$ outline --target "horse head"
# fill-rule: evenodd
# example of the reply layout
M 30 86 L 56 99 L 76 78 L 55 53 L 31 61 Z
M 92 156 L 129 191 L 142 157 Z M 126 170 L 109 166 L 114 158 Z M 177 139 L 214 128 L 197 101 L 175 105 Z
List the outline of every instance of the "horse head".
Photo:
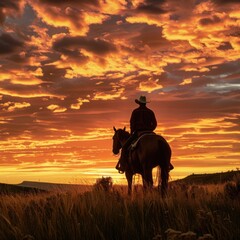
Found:
M 124 143 L 128 138 L 130 134 L 126 131 L 126 127 L 125 127 L 122 129 L 117 129 L 114 127 L 113 126 L 114 131 L 113 142 L 113 146 L 112 151 L 114 154 L 118 154 Z

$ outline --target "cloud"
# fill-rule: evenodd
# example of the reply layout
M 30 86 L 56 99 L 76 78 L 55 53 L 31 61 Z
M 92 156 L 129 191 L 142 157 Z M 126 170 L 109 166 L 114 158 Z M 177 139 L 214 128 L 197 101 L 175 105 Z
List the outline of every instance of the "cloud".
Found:
M 162 28 L 152 25 L 150 26 L 144 27 L 141 29 L 140 29 L 138 33 L 135 33 L 135 35 L 127 40 L 129 43 L 129 45 L 135 46 L 135 48 L 139 50 L 142 49 L 142 51 L 150 51 L 146 48 L 148 47 L 153 51 L 159 49 L 162 51 L 169 49 L 169 46 L 171 46 L 171 42 L 165 39 L 162 35 Z
M 61 113 L 66 111 L 68 109 L 64 107 L 61 107 L 61 106 L 54 104 L 52 104 L 50 105 L 46 108 L 54 112 L 55 113 Z
M 21 109 L 26 108 L 30 106 L 31 106 L 31 104 L 26 102 L 6 102 L 2 104 L 0 104 L 0 106 L 4 109 L 2 110 L 11 112 L 15 111 L 17 109 Z
M 210 17 L 206 18 L 203 18 L 199 20 L 199 21 L 201 25 L 208 25 L 217 24 L 222 22 L 221 18 L 215 15 L 213 15 L 213 16 L 209 18 Z
M 19 1 L 13 0 L 1 0 L 0 5 L 0 24 L 3 24 L 6 18 L 6 16 L 11 17 L 17 17 L 19 12 L 20 14 L 21 12 L 25 4 L 26 3 L 22 0 L 17 0 Z
M 114 2 L 110 0 L 80 0 L 82 1 L 68 0 L 68 2 L 67 2 L 63 0 L 58 1 L 56 0 L 38 0 L 39 4 L 45 4 L 49 6 L 65 8 L 71 6 L 77 9 L 83 9 L 86 11 L 96 11 L 101 12 L 107 14 L 118 14 L 127 4 L 126 0 L 121 0 Z
M 34 9 L 39 17 L 46 23 L 55 27 L 64 27 L 68 28 L 71 33 L 76 33 L 80 35 L 85 35 L 89 30 L 89 25 L 94 24 L 100 24 L 109 17 L 100 12 L 96 12 L 99 7 L 99 2 L 94 0 L 86 1 L 72 1 L 68 2 L 64 1 L 42 1 L 40 0 L 36 1 L 31 0 L 31 5 Z
M 12 37 L 10 34 L 6 33 L 2 33 L 0 36 L 0 55 L 4 54 L 8 54 L 13 53 L 20 48 L 23 47 L 24 43 Z
M 144 13 L 144 15 L 129 16 L 125 19 L 130 23 L 145 23 L 149 25 L 156 25 L 162 27 L 162 37 L 171 42 L 171 49 L 179 48 L 179 41 L 187 41 L 192 48 L 201 51 L 201 56 L 220 58 L 224 59 L 226 54 L 221 47 L 225 43 L 227 38 L 232 48 L 224 49 L 226 51 L 228 51 L 227 56 L 229 59 L 234 60 L 238 59 L 236 52 L 239 48 L 239 41 L 234 37 L 229 36 L 228 32 L 233 30 L 233 26 L 235 26 L 235 32 L 237 31 L 238 25 L 235 20 L 238 15 L 237 10 L 229 8 L 218 9 L 214 4 L 209 1 L 204 1 L 196 3 L 190 0 L 185 2 L 172 0 L 167 2 L 169 11 L 166 12 L 156 18 L 150 14 Z M 180 56 L 175 52 L 176 59 L 182 58 L 184 56 Z M 146 4 L 142 1 L 138 1 L 136 5 L 141 4 Z M 165 60 L 172 60 L 166 55 Z M 206 18 L 206 12 L 208 13 Z
M 77 101 L 77 103 L 71 104 L 71 109 L 75 109 L 79 110 L 83 104 L 89 102 L 89 100 L 87 99 L 78 98 Z
M 67 55 L 74 55 L 74 52 L 78 51 L 77 55 L 78 54 L 82 51 L 80 50 L 85 50 L 97 55 L 103 56 L 110 53 L 115 52 L 116 52 L 116 47 L 111 43 L 104 40 L 98 39 L 91 39 L 84 37 L 79 36 L 77 37 L 69 37 L 67 36 L 55 41 L 53 44 L 53 49 L 63 53 Z
M 82 7 L 90 7 L 99 6 L 99 0 L 80 0 L 82 1 L 68 0 L 67 4 L 65 0 L 39 0 L 40 3 L 47 4 L 55 6 L 60 6 L 58 5 L 63 6 L 74 5 L 74 4 L 78 5 Z
M 210 84 L 207 84 L 206 89 L 207 87 L 208 91 L 212 92 L 227 93 L 225 92 L 239 91 L 240 89 L 240 84 L 236 83 L 214 83 Z
M 36 24 L 33 24 L 29 27 L 32 32 L 31 36 L 30 34 L 28 45 L 31 49 L 31 51 L 32 51 L 39 54 L 45 54 L 49 52 L 52 46 L 52 42 L 55 36 L 59 34 L 54 34 L 52 37 L 51 34 L 47 28 L 40 25 L 40 26 Z M 65 34 L 60 34 L 63 35 Z
M 0 94 L 6 95 L 9 96 L 13 96 L 23 98 L 28 98 L 47 97 L 53 97 L 60 98 L 63 96 L 49 92 L 45 89 L 40 86 L 42 85 L 30 85 L 16 84 L 12 84 L 10 81 L 6 80 L 7 81 L 3 81 L 0 86 Z
M 162 85 L 158 83 L 159 81 L 159 79 L 153 80 L 155 79 L 150 78 L 146 81 L 141 81 L 139 84 L 139 88 L 137 88 L 141 91 L 145 91 L 149 93 L 150 93 L 156 90 L 162 89 L 163 87 Z
M 121 62 L 116 62 L 116 57 L 118 53 L 117 47 L 112 43 L 103 39 L 96 38 L 92 38 L 77 36 L 67 36 L 60 38 L 56 39 L 53 44 L 53 48 L 56 52 L 62 54 L 59 60 L 51 64 L 55 65 L 58 68 L 66 68 L 65 78 L 75 78 L 81 76 L 91 77 L 94 73 L 97 77 L 98 76 L 110 71 L 116 71 L 116 68 L 119 69 L 122 67 Z
M 18 69 L 11 70 L 5 71 L 7 72 L 2 71 L 2 75 L 0 77 L 0 82 L 3 81 L 8 82 L 12 84 L 28 85 L 29 86 L 38 85 L 42 83 L 42 79 L 38 78 L 42 76 L 42 72 L 41 68 L 39 68 L 34 71 L 29 71 L 27 75 L 25 70 L 16 70 Z M 5 84 L 3 83 L 2 83 L 3 85 Z
M 155 14 L 157 15 L 165 13 L 167 11 L 163 8 L 163 4 L 167 1 L 163 0 L 146 0 L 144 1 L 139 1 L 139 2 L 135 8 L 136 12 L 143 13 L 151 14 Z
M 95 93 L 94 94 L 93 100 L 112 100 L 116 99 L 121 98 L 124 91 L 124 88 L 114 88 L 114 89 L 108 92 L 100 92 L 98 91 Z
M 182 83 L 179 84 L 181 85 L 187 85 L 192 83 L 192 79 L 190 78 L 186 78 L 188 79 L 184 79 Z
M 224 42 L 216 49 L 225 51 L 229 50 L 232 50 L 233 48 L 231 44 L 229 43 L 231 42 Z
M 229 1 L 221 0 L 211 0 L 214 2 L 218 4 L 220 4 L 225 5 L 234 3 L 239 4 L 240 3 L 239 0 L 227 0 Z

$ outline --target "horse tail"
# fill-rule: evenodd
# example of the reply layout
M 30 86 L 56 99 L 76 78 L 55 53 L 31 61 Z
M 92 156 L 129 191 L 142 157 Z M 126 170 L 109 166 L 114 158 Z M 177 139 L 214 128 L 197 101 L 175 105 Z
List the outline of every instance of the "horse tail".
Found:
M 162 172 L 158 171 L 160 175 L 159 177 L 158 175 L 159 181 L 161 178 L 161 184 L 159 182 L 159 186 L 161 185 L 161 193 L 163 197 L 165 197 L 167 193 L 168 184 L 169 176 L 169 171 L 171 156 L 171 150 L 170 146 L 165 139 L 161 137 L 162 138 L 158 141 L 160 153 L 161 158 L 159 160 L 159 166 Z
M 160 158 L 159 161 L 159 166 L 162 168 L 169 168 L 171 157 L 172 153 L 171 148 L 167 141 L 161 136 L 159 136 L 158 141 L 158 149 Z
M 164 198 L 167 194 L 168 185 L 169 175 L 169 170 L 166 168 L 161 168 L 161 193 Z

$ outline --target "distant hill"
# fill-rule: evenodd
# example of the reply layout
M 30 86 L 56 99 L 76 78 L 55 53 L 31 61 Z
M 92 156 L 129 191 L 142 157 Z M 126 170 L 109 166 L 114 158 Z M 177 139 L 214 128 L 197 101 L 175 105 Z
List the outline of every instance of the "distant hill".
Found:
M 6 195 L 23 194 L 33 194 L 42 193 L 46 193 L 47 191 L 40 189 L 29 187 L 24 187 L 10 184 L 0 183 L 0 195 Z
M 72 184 L 59 184 L 55 183 L 41 182 L 23 181 L 22 183 L 18 184 L 10 184 L 0 183 L 0 195 L 4 195 L 25 194 L 35 194 L 40 193 L 55 192 L 66 192 L 71 191 L 84 192 L 88 191 L 92 189 L 92 186 L 88 185 Z
M 231 171 L 218 173 L 206 174 L 193 174 L 186 177 L 185 178 L 173 181 L 171 181 L 177 183 L 196 184 L 218 184 L 225 183 L 229 181 L 233 181 L 236 176 L 236 175 L 240 175 L 240 170 L 235 170 L 237 171 Z
M 55 183 L 41 182 L 23 181 L 22 183 L 14 185 L 10 184 L 0 183 L 0 195 L 5 194 L 33 194 L 50 192 L 55 191 L 64 191 L 62 192 L 73 191 L 82 192 L 91 191 L 93 186 L 91 185 L 69 184 L 59 184 Z M 206 174 L 193 174 L 186 177 L 182 179 L 171 181 L 170 184 L 174 183 L 193 184 L 219 184 L 228 182 L 233 180 L 238 174 L 240 177 L 240 170 L 235 171 L 231 171 L 218 173 Z
M 23 182 L 17 185 L 17 186 L 35 188 L 44 190 L 49 191 L 83 191 L 91 190 L 92 186 L 87 185 L 75 184 L 60 184 L 56 183 L 40 182 L 27 181 L 23 181 Z

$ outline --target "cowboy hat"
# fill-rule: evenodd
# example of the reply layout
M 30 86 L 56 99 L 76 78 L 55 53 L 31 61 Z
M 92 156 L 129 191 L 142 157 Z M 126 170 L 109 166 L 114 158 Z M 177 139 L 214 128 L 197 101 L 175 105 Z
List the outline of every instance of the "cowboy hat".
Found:
M 150 102 L 147 102 L 146 97 L 147 96 L 140 96 L 139 99 L 135 99 L 135 102 L 138 104 L 145 104 Z

